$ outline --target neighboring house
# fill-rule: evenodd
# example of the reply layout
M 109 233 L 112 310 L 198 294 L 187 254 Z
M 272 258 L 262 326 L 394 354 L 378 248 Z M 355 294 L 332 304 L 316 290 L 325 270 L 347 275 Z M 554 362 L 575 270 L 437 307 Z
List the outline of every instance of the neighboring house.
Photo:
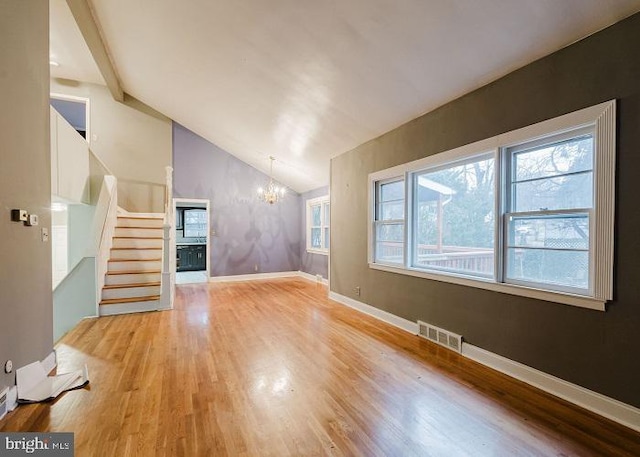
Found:
M 152 112 L 135 100 L 129 100 L 140 123 L 148 126 L 147 138 L 158 142 L 133 157 L 128 149 L 102 159 L 133 185 L 139 180 L 162 182 L 162 172 L 167 164 L 174 167 L 174 197 L 209 198 L 212 204 L 212 227 L 219 236 L 211 254 L 214 276 L 298 270 L 327 278 L 331 270 L 330 293 L 336 300 L 360 302 L 415 324 L 419 319 L 463 336 L 467 343 L 640 409 L 640 366 L 637 362 L 640 342 L 635 336 L 640 325 L 640 310 L 636 291 L 640 276 L 637 260 L 640 256 L 637 229 L 640 217 L 635 200 L 635 181 L 640 174 L 640 61 L 640 13 L 522 68 L 331 160 L 331 186 L 301 195 L 292 192 L 284 204 L 272 207 L 251 200 L 255 186 L 266 181 L 268 177 L 178 124 Z M 613 295 L 604 312 L 476 286 L 418 277 L 400 268 L 376 268 L 367 234 L 374 223 L 369 212 L 376 203 L 368 193 L 369 175 L 614 99 L 617 103 L 617 144 L 614 277 Z M 3 9 L 11 4 L 9 16 L 0 19 L 2 41 L 0 83 L 2 94 L 0 133 L 0 258 L 0 363 L 11 357 L 17 366 L 46 357 L 52 350 L 51 249 L 40 229 L 50 227 L 49 112 L 48 46 L 46 2 L 36 3 L 30 8 L 3 1 Z M 329 256 L 307 251 L 308 221 L 307 200 L 331 194 L 331 228 Z M 23 208 L 40 214 L 40 226 L 27 227 L 10 222 L 10 209 Z M 431 186 L 433 201 L 453 192 Z M 0 384 L 13 383 L 11 375 L 1 375 Z

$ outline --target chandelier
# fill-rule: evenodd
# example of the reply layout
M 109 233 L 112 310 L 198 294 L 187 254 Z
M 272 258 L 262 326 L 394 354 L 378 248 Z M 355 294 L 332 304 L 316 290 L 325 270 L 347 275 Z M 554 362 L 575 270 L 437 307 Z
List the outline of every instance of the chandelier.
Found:
M 270 163 L 270 167 L 269 182 L 265 190 L 261 187 L 257 189 L 259 199 L 267 203 L 272 204 L 279 202 L 283 198 L 285 194 L 285 187 L 280 187 L 276 185 L 274 181 L 272 172 L 273 168 L 273 163 L 276 157 L 269 156 Z

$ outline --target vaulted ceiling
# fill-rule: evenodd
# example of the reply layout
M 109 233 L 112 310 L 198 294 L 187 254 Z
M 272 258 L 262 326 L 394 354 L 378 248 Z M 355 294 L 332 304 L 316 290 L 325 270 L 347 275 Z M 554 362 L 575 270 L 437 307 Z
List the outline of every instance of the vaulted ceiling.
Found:
M 640 10 L 640 0 L 306 0 L 183 0 L 89 0 L 123 90 L 257 168 L 268 172 L 270 154 L 277 158 L 273 173 L 277 179 L 300 193 L 329 183 L 329 159 L 349 150 L 443 104 Z M 54 11 L 64 5 L 64 0 L 52 0 L 51 53 L 64 54 L 65 43 L 74 33 L 65 14 Z M 53 68 L 52 74 L 65 72 L 67 78 L 97 82 L 95 64 L 76 56 L 72 66 Z M 80 53 L 78 43 L 68 48 Z

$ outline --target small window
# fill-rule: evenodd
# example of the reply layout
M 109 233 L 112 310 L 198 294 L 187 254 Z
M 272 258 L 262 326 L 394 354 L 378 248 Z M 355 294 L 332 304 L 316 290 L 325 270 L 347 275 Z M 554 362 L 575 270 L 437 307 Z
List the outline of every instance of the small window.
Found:
M 307 251 L 313 253 L 328 254 L 330 243 L 330 204 L 328 195 L 318 198 L 307 200 Z
M 375 258 L 376 262 L 393 264 L 403 264 L 404 260 L 404 228 L 405 188 L 403 178 L 390 181 L 378 183 L 376 191 L 377 195 L 376 201 L 375 218 Z
M 322 226 L 323 230 L 323 248 L 328 251 L 330 246 L 330 205 L 329 201 L 324 201 L 322 207 L 323 205 L 323 218 L 322 222 L 323 222 Z
M 188 210 L 184 210 L 184 219 L 183 223 L 184 227 L 184 237 L 207 237 L 207 212 L 202 209 L 190 209 Z

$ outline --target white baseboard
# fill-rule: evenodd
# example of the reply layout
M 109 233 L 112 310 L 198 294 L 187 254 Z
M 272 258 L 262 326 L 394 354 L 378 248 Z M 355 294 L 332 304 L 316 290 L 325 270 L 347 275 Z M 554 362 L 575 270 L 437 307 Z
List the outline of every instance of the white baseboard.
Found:
M 279 278 L 288 277 L 292 277 L 299 276 L 298 271 L 286 271 L 284 272 L 262 273 L 246 274 L 242 275 L 220 276 L 210 277 L 208 282 L 228 282 L 245 281 L 258 280 Z
M 464 342 L 461 350 L 464 356 L 556 396 L 640 432 L 640 409 L 634 407 L 567 381 L 491 352 Z
M 261 273 L 238 275 L 220 276 L 210 277 L 208 282 L 231 282 L 246 281 L 270 279 L 292 277 L 300 277 L 315 282 L 319 282 L 325 285 L 328 285 L 328 280 L 322 277 L 321 277 L 319 281 L 318 277 L 302 271 L 287 271 L 283 272 Z
M 462 355 L 490 368 L 503 373 L 549 393 L 623 425 L 640 432 L 640 409 L 603 395 L 507 358 L 464 342 L 462 346 Z M 329 298 L 349 307 L 369 315 L 401 329 L 417 335 L 419 330 L 418 324 L 345 296 L 329 291 Z
M 307 273 L 302 271 L 298 271 L 298 276 L 299 276 L 305 279 L 315 282 L 319 282 L 325 285 L 328 285 L 328 280 L 324 278 L 321 275 L 318 279 L 318 276 Z
M 414 335 L 418 335 L 419 327 L 417 322 L 413 322 L 367 304 L 366 304 L 331 291 L 329 293 L 329 298 L 342 304 L 374 317 L 382 321 L 406 331 Z

